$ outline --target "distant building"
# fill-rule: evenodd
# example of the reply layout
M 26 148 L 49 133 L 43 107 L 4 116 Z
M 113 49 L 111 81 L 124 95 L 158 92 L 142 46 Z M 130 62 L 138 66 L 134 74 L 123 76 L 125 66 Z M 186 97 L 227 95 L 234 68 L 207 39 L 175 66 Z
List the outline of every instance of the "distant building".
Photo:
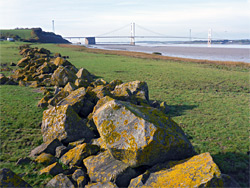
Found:
M 7 38 L 7 41 L 13 42 L 16 41 L 12 38 Z
M 85 40 L 85 45 L 95 45 L 96 44 L 95 37 L 86 37 Z

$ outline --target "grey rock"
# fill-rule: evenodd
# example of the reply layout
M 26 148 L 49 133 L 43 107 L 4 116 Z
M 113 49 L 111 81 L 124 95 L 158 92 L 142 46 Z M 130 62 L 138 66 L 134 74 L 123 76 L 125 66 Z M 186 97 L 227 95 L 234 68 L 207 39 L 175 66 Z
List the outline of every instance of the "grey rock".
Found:
M 68 151 L 69 151 L 70 147 L 67 147 L 63 145 L 62 146 L 58 146 L 56 149 L 56 152 L 55 157 L 58 158 L 59 158 L 63 155 Z
M 11 169 L 4 168 L 0 170 L 0 187 L 28 187 L 26 188 L 31 187 L 28 183 L 21 179 L 21 177 L 20 177 L 10 170 Z
M 46 142 L 54 139 L 57 138 L 63 143 L 66 145 L 70 142 L 76 141 L 85 138 L 86 142 L 88 142 L 94 137 L 94 133 L 86 126 L 86 121 L 82 120 L 70 105 L 61 105 L 63 106 L 54 107 L 44 111 L 43 113 L 42 130 L 43 138 L 44 142 Z
M 104 182 L 106 183 L 100 182 L 96 182 L 98 183 L 92 183 L 85 186 L 85 188 L 118 188 L 117 185 L 111 182 Z
M 108 151 L 99 154 L 95 156 L 91 156 L 83 160 L 83 162 L 87 169 L 89 177 L 92 182 L 109 182 L 111 181 L 115 183 L 120 187 L 125 187 L 129 185 L 130 180 L 138 175 L 136 171 L 129 167 L 129 165 L 117 160 L 110 155 Z
M 58 146 L 62 146 L 62 143 L 56 138 L 52 140 L 50 140 L 42 144 L 31 151 L 30 156 L 31 157 L 35 157 L 41 154 L 42 153 L 48 153 L 54 155 L 55 155 L 55 151 Z
M 171 119 L 159 110 L 151 107 L 139 106 L 126 102 L 115 100 L 105 97 L 97 103 L 93 116 L 94 123 L 95 123 L 99 132 L 109 151 L 116 159 L 128 164 L 132 167 L 137 167 L 143 165 L 147 165 L 151 166 L 157 163 L 169 160 L 180 160 L 194 155 L 195 152 L 193 147 L 180 127 Z
M 73 188 L 75 187 L 68 177 L 65 175 L 63 174 L 59 174 L 57 175 L 47 183 L 46 187 L 63 188 Z
M 23 157 L 25 158 L 21 158 L 17 161 L 16 165 L 21 165 L 30 163 L 32 160 L 28 157 Z

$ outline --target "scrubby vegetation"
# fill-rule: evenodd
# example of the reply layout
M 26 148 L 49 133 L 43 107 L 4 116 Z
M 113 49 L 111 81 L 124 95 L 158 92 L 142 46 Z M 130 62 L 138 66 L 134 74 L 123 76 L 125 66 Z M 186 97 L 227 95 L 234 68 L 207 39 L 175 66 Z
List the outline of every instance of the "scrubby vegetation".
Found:
M 35 28 L 27 29 L 28 28 L 22 29 L 20 29 L 16 28 L 18 29 L 0 30 L 0 39 L 4 39 L 5 40 L 8 38 L 12 38 L 17 41 L 31 42 L 50 43 L 69 43 L 68 41 L 64 39 L 59 35 L 57 35 L 51 32 L 46 32 L 41 30 L 43 29 L 39 28 Z

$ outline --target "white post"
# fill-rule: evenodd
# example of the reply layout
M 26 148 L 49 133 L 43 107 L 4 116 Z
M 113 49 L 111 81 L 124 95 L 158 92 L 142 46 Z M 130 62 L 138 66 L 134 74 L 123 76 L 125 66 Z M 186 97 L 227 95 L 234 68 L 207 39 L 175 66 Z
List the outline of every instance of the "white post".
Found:
M 129 44 L 134 45 L 135 45 L 135 23 L 131 23 L 131 43 Z
M 212 29 L 209 29 L 208 32 L 208 47 L 211 47 L 212 41 Z

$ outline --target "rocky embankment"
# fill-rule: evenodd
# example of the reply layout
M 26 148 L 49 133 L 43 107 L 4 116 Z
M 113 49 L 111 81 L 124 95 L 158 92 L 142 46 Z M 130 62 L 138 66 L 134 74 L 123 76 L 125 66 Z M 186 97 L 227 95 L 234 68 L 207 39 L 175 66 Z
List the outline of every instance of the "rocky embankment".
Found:
M 30 155 L 26 158 L 20 159 L 17 164 L 33 162 L 47 164 L 47 168 L 41 169 L 40 174 L 49 174 L 54 177 L 45 186 L 50 187 L 131 187 L 238 187 L 237 183 L 230 177 L 221 173 L 209 153 L 196 154 L 192 145 L 183 131 L 172 119 L 167 116 L 167 104 L 149 100 L 147 83 L 142 81 L 135 81 L 124 83 L 120 80 L 114 80 L 109 83 L 102 79 L 97 79 L 84 68 L 78 69 L 58 53 L 53 55 L 46 49 L 31 48 L 26 46 L 21 48 L 20 54 L 24 56 L 17 64 L 21 69 L 16 70 L 13 75 L 6 77 L 1 74 L 0 79 L 1 84 L 17 84 L 21 86 L 38 87 L 44 91 L 44 96 L 38 103 L 38 107 L 44 108 L 41 130 L 44 143 L 31 151 Z M 9 169 L 2 169 L 0 173 L 1 180 L 0 187 L 16 186 L 31 187 Z

